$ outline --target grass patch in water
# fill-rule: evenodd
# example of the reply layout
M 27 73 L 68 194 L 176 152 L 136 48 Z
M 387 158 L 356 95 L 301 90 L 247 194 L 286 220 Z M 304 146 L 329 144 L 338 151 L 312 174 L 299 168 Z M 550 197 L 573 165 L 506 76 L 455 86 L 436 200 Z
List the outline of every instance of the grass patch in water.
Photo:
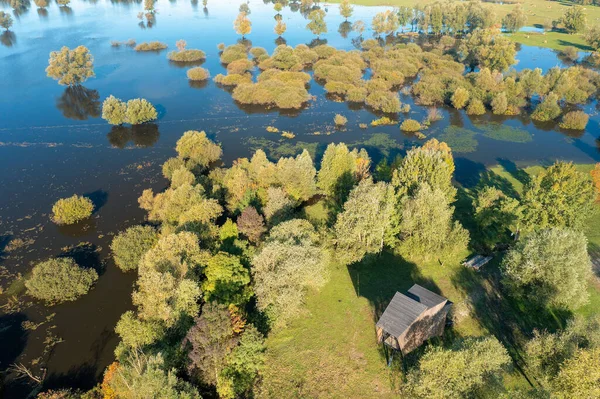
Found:
M 477 126 L 482 132 L 485 137 L 495 140 L 502 141 L 518 143 L 525 143 L 533 141 L 532 135 L 528 131 L 521 129 L 509 126 L 504 125 L 490 124 L 492 125 Z
M 444 131 L 444 132 L 439 138 L 440 141 L 444 141 L 449 145 L 453 152 L 464 153 L 474 152 L 477 148 L 478 142 L 474 137 L 477 133 L 475 131 L 454 126 L 448 126 Z
M 286 157 L 295 156 L 301 153 L 305 149 L 309 152 L 314 161 L 315 158 L 317 147 L 319 143 L 311 143 L 299 141 L 298 142 L 276 141 L 260 137 L 250 137 L 246 143 L 252 152 L 261 149 L 265 151 L 270 158 L 276 160 L 282 157 Z

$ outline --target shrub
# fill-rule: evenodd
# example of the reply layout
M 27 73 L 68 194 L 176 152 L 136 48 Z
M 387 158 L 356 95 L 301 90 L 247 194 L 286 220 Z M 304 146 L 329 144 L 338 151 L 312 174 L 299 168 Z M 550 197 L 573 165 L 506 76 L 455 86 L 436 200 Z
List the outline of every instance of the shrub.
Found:
M 380 47 L 379 42 L 375 39 L 365 39 L 361 44 L 362 49 L 367 51 L 377 47 Z
M 202 81 L 206 80 L 210 78 L 210 74 L 208 70 L 201 67 L 194 67 L 196 68 L 192 68 L 187 71 L 187 76 L 189 80 L 198 81 Z
M 246 58 L 242 58 L 244 59 L 239 59 L 232 62 L 227 65 L 228 74 L 237 74 L 241 75 L 246 73 L 254 68 L 254 63 L 250 60 Z
M 303 81 L 298 81 L 282 82 L 275 79 L 272 79 L 255 83 L 244 83 L 237 86 L 232 93 L 233 99 L 243 104 L 254 104 L 270 106 L 275 106 L 282 109 L 298 109 L 312 98 L 307 91 Z
M 165 43 L 157 42 L 159 41 L 155 41 L 151 42 L 144 42 L 139 44 L 135 46 L 134 50 L 137 51 L 159 51 L 167 48 L 168 47 Z
M 346 98 L 349 102 L 361 103 L 365 102 L 367 95 L 367 91 L 365 88 L 361 87 L 353 87 L 347 91 Z
M 258 58 L 264 55 L 268 55 L 268 54 L 267 50 L 261 47 L 253 47 L 250 49 L 250 53 L 254 58 Z
M 400 126 L 400 130 L 407 132 L 416 132 L 420 130 L 421 130 L 421 125 L 418 121 L 411 119 L 407 119 L 402 122 Z
M 31 277 L 25 281 L 25 285 L 30 295 L 34 297 L 45 301 L 51 304 L 74 300 L 87 293 L 98 278 L 96 270 L 80 268 L 72 258 L 55 258 L 36 264 L 32 271 Z
M 126 122 L 127 115 L 127 105 L 123 101 L 111 95 L 107 97 L 103 103 L 102 110 L 102 118 L 112 125 L 120 125 Z
M 84 46 L 79 46 L 72 50 L 65 46 L 59 51 L 54 51 L 50 53 L 49 65 L 46 69 L 47 76 L 57 80 L 60 85 L 72 86 L 81 84 L 91 77 L 95 76 L 93 69 L 93 58 L 88 49 Z
M 466 106 L 469 99 L 470 95 L 469 91 L 461 87 L 458 87 L 453 94 L 451 98 L 452 105 L 457 109 L 461 109 L 465 107 Z
M 571 61 L 577 61 L 579 57 L 578 49 L 572 46 L 567 46 L 561 51 L 561 55 L 567 59 Z
M 384 117 L 374 120 L 371 122 L 371 126 L 389 125 L 393 125 L 397 123 L 398 122 L 388 117 L 385 117 L 384 115 Z
M 243 44 L 237 44 L 226 47 L 223 51 L 221 55 L 220 60 L 223 64 L 228 64 L 234 61 L 240 59 L 248 58 L 247 49 Z
M 545 122 L 550 121 L 557 118 L 561 112 L 560 106 L 558 104 L 558 95 L 550 92 L 536 108 L 530 117 L 535 120 Z
M 172 51 L 168 53 L 167 58 L 172 61 L 177 62 L 194 62 L 203 60 L 207 57 L 203 51 L 195 49 L 185 49 L 178 51 Z
M 468 106 L 465 112 L 469 115 L 482 115 L 486 113 L 486 110 L 484 105 L 482 101 L 478 99 L 471 99 Z
M 142 256 L 151 248 L 155 245 L 158 240 L 158 235 L 156 230 L 150 226 L 133 226 L 115 236 L 110 246 L 115 263 L 122 271 L 127 271 L 136 269 Z
M 218 50 L 220 51 L 224 51 L 226 47 L 227 46 L 223 43 L 219 43 L 217 46 Z
M 65 225 L 72 224 L 87 218 L 91 215 L 94 209 L 94 205 L 90 199 L 82 196 L 74 195 L 72 197 L 60 199 L 55 203 L 52 209 L 52 216 L 51 218 L 54 223 L 61 225 Z
M 252 84 L 251 75 L 247 74 L 242 75 L 236 74 L 232 74 L 228 75 L 218 74 L 214 79 L 215 83 L 225 86 L 237 86 L 243 83 Z
M 397 94 L 387 91 L 375 91 L 368 95 L 365 100 L 366 104 L 375 110 L 377 110 L 388 113 L 398 113 L 401 109 L 401 104 Z
M 340 126 L 345 126 L 347 123 L 347 118 L 339 114 L 336 114 L 334 118 L 334 121 L 335 125 Z
M 564 129 L 581 130 L 585 129 L 589 120 L 589 116 L 585 112 L 579 111 L 573 111 L 565 114 L 562 119 L 560 123 L 560 127 Z
M 151 103 L 144 99 L 138 99 L 132 99 L 127 102 L 127 120 L 130 124 L 135 125 L 158 119 L 157 118 L 157 112 L 155 108 Z

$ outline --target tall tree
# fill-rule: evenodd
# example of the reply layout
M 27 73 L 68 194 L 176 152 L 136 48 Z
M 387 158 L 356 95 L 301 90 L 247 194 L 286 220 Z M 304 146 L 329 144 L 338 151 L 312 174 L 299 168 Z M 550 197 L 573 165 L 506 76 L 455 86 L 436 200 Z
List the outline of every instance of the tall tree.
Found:
M 238 15 L 234 22 L 234 29 L 236 33 L 242 36 L 242 38 L 251 33 L 252 29 L 252 24 L 250 20 L 247 15 L 247 13 L 242 11 Z
M 346 21 L 352 16 L 354 9 L 351 5 L 349 1 L 350 0 L 342 0 L 340 4 L 340 15 L 345 18 Z
M 592 272 L 590 259 L 587 250 L 587 241 L 582 232 L 553 228 L 533 232 L 524 237 L 504 258 L 502 266 L 504 284 L 511 293 L 517 297 L 525 299 L 540 306 L 551 306 L 569 309 L 575 309 L 586 303 L 588 299 L 587 284 Z
M 515 8 L 503 18 L 502 23 L 504 28 L 509 32 L 515 32 L 519 30 L 526 25 L 527 21 L 527 17 L 524 12 L 521 5 L 517 4 Z
M 65 46 L 59 51 L 54 51 L 50 53 L 49 65 L 46 69 L 47 76 L 57 80 L 60 85 L 72 86 L 81 84 L 91 77 L 95 76 L 93 69 L 93 58 L 88 49 L 84 46 L 79 46 L 72 50 Z
M 583 7 L 576 5 L 577 6 L 568 7 L 564 15 L 559 20 L 562 24 L 567 32 L 572 33 L 577 33 L 582 32 L 585 28 L 587 24 L 587 18 Z
M 507 69 L 515 63 L 516 50 L 515 43 L 508 38 L 502 35 L 499 29 L 493 28 L 489 29 L 478 29 L 468 35 L 461 43 L 459 47 L 459 59 L 472 68 L 479 67 L 501 72 Z
M 367 153 L 364 149 L 359 150 L 355 149 L 350 151 L 344 143 L 337 144 L 331 143 L 326 149 L 321 162 L 321 167 L 318 173 L 317 186 L 338 203 L 343 204 L 346 199 L 348 194 L 357 182 L 368 176 L 370 164 L 370 159 Z

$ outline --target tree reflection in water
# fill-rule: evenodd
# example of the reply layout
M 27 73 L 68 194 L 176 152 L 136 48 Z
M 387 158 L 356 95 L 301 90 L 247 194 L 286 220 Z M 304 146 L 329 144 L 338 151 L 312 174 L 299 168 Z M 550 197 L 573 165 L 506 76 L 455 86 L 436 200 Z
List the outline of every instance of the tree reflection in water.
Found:
M 158 125 L 153 123 L 149 123 L 147 124 L 137 125 L 129 127 L 127 126 L 113 126 L 107 136 L 109 142 L 113 147 L 122 149 L 126 147 L 131 140 L 135 146 L 145 148 L 152 147 L 158 140 L 160 135 Z
M 15 43 L 16 45 L 16 36 L 14 32 L 10 31 L 7 30 L 0 35 L 0 43 L 5 46 L 8 47 L 12 47 Z
M 86 120 L 89 118 L 96 118 L 100 116 L 100 107 L 99 94 L 97 90 L 88 89 L 80 85 L 67 87 L 62 95 L 57 99 L 56 106 L 66 118 L 77 120 Z

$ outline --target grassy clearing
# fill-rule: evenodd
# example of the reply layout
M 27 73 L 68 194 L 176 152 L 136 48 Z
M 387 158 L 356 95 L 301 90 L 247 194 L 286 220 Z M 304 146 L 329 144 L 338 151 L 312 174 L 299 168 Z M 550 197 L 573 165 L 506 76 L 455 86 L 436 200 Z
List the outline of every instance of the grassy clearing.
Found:
M 447 332 L 443 340 L 435 340 L 437 344 L 459 337 L 492 334 L 502 342 L 513 357 L 516 367 L 504 376 L 506 387 L 527 387 L 527 367 L 522 358 L 524 342 L 529 339 L 534 328 L 554 330 L 563 326 L 570 314 L 558 311 L 534 312 L 525 305 L 506 297 L 500 292 L 498 267 L 501 260 L 498 256 L 481 272 L 474 272 L 461 266 L 460 261 L 467 253 L 442 263 L 436 259 L 419 262 L 413 262 L 387 252 L 349 267 L 343 267 L 332 261 L 330 267 L 331 280 L 321 291 L 308 294 L 305 313 L 293 321 L 288 327 L 271 333 L 267 340 L 267 365 L 262 377 L 263 397 L 309 398 L 385 398 L 397 396 L 397 390 L 402 381 L 402 373 L 398 367 L 388 368 L 376 342 L 374 324 L 396 291 L 404 292 L 415 282 L 447 297 L 454 303 L 452 314 L 454 325 Z M 541 167 L 532 167 L 522 170 L 508 164 L 490 169 L 497 180 L 502 180 L 516 193 L 521 192 L 528 176 L 539 172 Z M 591 303 L 575 312 L 587 316 L 597 314 L 600 307 L 600 284 L 593 282 L 590 286 Z M 600 210 L 590 221 L 588 235 L 591 246 L 600 246 Z M 315 220 L 324 220 L 326 212 L 318 202 L 306 211 Z M 407 358 L 410 367 L 422 352 L 421 348 Z M 593 165 L 578 165 L 579 170 L 589 172 Z
M 557 50 L 561 50 L 569 46 L 574 47 L 581 51 L 591 51 L 593 50 L 586 42 L 583 36 L 578 34 L 569 34 L 561 32 L 548 32 L 544 33 L 526 32 L 521 31 L 507 36 L 509 36 L 515 42 L 530 46 L 544 47 Z

